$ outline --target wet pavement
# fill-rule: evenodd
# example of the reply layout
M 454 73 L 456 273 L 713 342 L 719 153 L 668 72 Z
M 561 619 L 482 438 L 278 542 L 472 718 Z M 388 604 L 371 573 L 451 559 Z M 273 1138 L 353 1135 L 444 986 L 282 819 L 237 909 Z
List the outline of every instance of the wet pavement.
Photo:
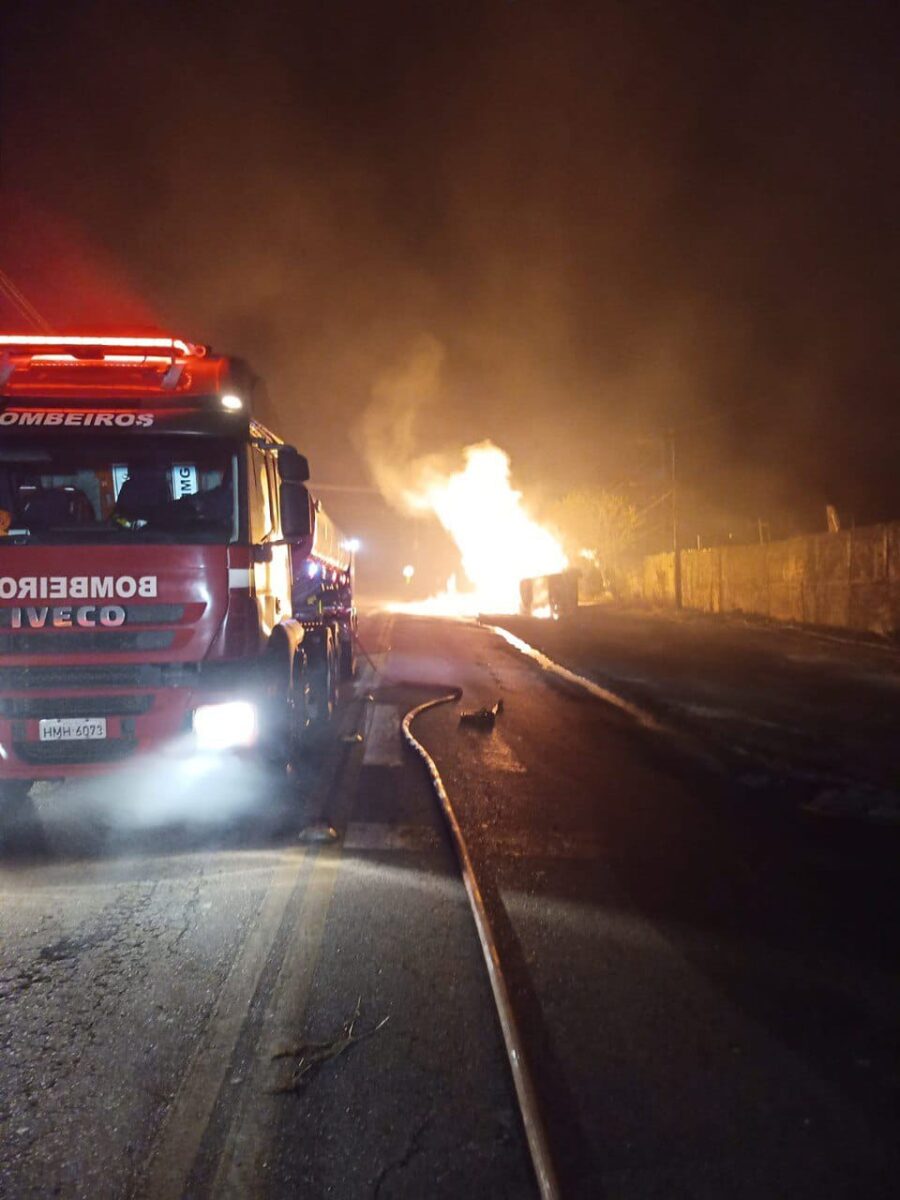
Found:
M 329 749 L 287 788 L 246 765 L 205 763 L 190 780 L 153 769 L 77 787 L 38 787 L 23 807 L 4 816 L 0 841 L 0 1194 L 12 1196 L 533 1196 L 535 1192 L 490 992 L 454 857 L 420 763 L 404 753 L 397 730 L 401 713 L 445 684 L 463 687 L 462 708 L 505 702 L 493 728 L 460 726 L 458 704 L 423 714 L 415 729 L 439 764 L 479 871 L 526 1040 L 566 1195 L 618 1197 L 888 1196 L 898 1165 L 894 1142 L 898 1072 L 897 875 L 894 831 L 857 826 L 851 835 L 756 801 L 745 780 L 712 770 L 611 708 L 546 673 L 478 625 L 373 614 L 362 623 L 367 663 Z M 333 1045 L 358 1007 L 360 1040 L 299 1078 L 304 1042 Z M 336 843 L 305 843 L 299 835 L 311 821 L 335 826 Z
M 762 799 L 782 798 L 830 816 L 900 824 L 900 753 L 898 749 L 898 713 L 900 709 L 900 645 L 884 639 L 692 612 L 634 610 L 603 605 L 582 608 L 562 622 L 500 616 L 496 623 L 565 666 L 599 683 L 685 738 L 692 737 L 695 750 L 716 757 L 725 771 L 762 793 Z

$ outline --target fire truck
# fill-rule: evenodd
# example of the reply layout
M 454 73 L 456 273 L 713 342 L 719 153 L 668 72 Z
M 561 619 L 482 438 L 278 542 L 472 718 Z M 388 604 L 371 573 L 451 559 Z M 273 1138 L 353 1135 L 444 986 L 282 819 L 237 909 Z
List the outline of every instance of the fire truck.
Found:
M 245 363 L 178 337 L 84 333 L 70 336 L 0 334 L 0 795 L 22 794 L 33 781 L 95 773 L 166 747 L 189 753 L 252 752 L 286 764 L 326 733 L 340 695 L 340 683 L 355 672 L 355 621 L 352 550 L 310 492 L 307 458 L 267 429 L 255 414 L 265 388 Z

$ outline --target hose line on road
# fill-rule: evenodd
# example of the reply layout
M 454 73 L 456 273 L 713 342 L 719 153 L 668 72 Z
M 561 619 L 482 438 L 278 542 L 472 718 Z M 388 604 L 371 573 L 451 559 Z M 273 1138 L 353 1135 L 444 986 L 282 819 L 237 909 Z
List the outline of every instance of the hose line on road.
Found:
M 549 1146 L 549 1141 L 503 972 L 496 942 L 464 836 L 434 760 L 411 730 L 412 723 L 422 713 L 437 706 L 458 701 L 462 695 L 462 688 L 455 688 L 446 694 L 426 701 L 408 711 L 403 719 L 402 730 L 406 742 L 424 762 L 451 834 L 483 954 L 499 1019 L 530 1154 L 542 1200 L 559 1200 L 560 1192 Z

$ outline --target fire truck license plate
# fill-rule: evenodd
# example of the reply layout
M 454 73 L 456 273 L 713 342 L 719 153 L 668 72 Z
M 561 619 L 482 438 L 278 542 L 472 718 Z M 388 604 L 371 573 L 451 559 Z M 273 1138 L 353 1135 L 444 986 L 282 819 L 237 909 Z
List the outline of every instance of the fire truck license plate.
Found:
M 89 719 L 75 718 L 66 719 L 44 719 L 39 721 L 39 740 L 43 742 L 52 742 L 66 740 L 88 740 L 105 739 L 107 735 L 107 722 L 105 718 L 93 718 Z

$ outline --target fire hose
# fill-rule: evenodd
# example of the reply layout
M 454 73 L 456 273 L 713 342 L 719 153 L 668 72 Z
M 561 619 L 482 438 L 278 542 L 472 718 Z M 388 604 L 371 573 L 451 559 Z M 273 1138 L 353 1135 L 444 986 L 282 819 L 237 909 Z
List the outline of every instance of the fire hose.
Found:
M 542 1200 L 558 1200 L 560 1193 L 549 1145 L 549 1140 L 500 960 L 497 944 L 463 833 L 434 759 L 412 732 L 412 723 L 422 713 L 440 705 L 457 702 L 462 697 L 462 688 L 455 687 L 446 694 L 426 701 L 409 710 L 403 719 L 402 730 L 405 741 L 424 763 L 451 835 L 487 970 L 535 1175 Z

